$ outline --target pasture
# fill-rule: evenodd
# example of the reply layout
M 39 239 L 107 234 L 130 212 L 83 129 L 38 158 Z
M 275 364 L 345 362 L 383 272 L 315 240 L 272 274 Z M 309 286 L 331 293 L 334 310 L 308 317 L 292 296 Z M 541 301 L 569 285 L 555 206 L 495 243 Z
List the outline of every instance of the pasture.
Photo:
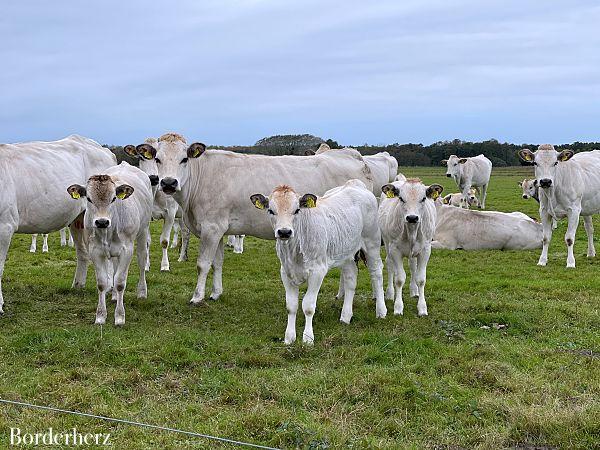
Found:
M 351 326 L 339 323 L 341 302 L 335 300 L 339 270 L 326 277 L 316 306 L 314 348 L 282 345 L 287 311 L 273 242 L 247 238 L 242 256 L 226 250 L 223 297 L 198 308 L 187 305 L 196 283 L 197 238 L 192 239 L 189 262 L 177 263 L 175 250 L 171 250 L 171 273 L 160 273 L 159 224 L 153 223 L 152 268 L 147 276 L 149 300 L 136 300 L 137 265 L 133 260 L 125 296 L 127 323 L 122 329 L 113 326 L 114 304 L 110 303 L 106 327 L 93 326 L 97 299 L 92 266 L 86 291 L 70 290 L 75 264 L 73 248 L 60 248 L 58 232 L 49 237 L 50 254 L 29 254 L 30 236 L 14 236 L 4 275 L 5 314 L 0 320 L 0 397 L 161 425 L 285 448 L 599 448 L 600 436 L 600 258 L 587 260 L 585 234 L 580 223 L 575 246 L 577 269 L 566 270 L 565 221 L 554 233 L 547 268 L 536 267 L 540 251 L 432 251 L 426 288 L 429 317 L 417 318 L 415 299 L 405 299 L 404 317 L 394 316 L 392 302 L 387 301 L 388 318 L 376 320 L 367 271 L 361 264 Z M 110 432 L 114 448 L 206 448 L 217 444 L 184 436 L 0 404 L 0 446 L 8 446 L 9 428 L 19 426 L 23 432 L 76 429 L 86 432 Z M 538 218 L 536 201 L 522 199 L 517 182 L 532 173 L 530 168 L 493 169 L 486 209 L 523 212 Z M 426 184 L 441 183 L 447 194 L 458 190 L 441 168 L 399 168 L 406 176 L 420 176 Z M 303 326 L 303 315 L 299 313 L 298 330 Z

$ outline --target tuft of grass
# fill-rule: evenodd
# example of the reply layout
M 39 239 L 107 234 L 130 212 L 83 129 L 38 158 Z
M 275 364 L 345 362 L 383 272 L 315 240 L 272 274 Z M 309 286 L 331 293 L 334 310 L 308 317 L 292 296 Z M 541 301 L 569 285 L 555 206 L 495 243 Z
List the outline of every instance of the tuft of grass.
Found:
M 597 448 L 600 441 L 600 367 L 599 260 L 585 258 L 586 242 L 583 229 L 576 234 L 577 269 L 566 270 L 565 222 L 555 232 L 547 268 L 536 267 L 539 251 L 432 251 L 426 288 L 429 317 L 417 318 L 415 299 L 406 300 L 404 316 L 376 320 L 367 271 L 361 269 L 351 325 L 338 322 L 342 303 L 334 299 L 340 272 L 334 269 L 323 282 L 314 321 L 316 342 L 314 348 L 281 343 L 286 322 L 284 291 L 279 278 L 279 266 L 272 242 L 248 238 L 242 256 L 226 250 L 223 297 L 196 309 L 187 305 L 196 281 L 197 239 L 193 240 L 189 263 L 176 263 L 176 251 L 171 251 L 171 273 L 159 273 L 160 247 L 153 245 L 148 283 L 149 300 L 135 300 L 137 269 L 134 257 L 125 296 L 127 323 L 121 330 L 110 325 L 114 304 L 109 304 L 109 324 L 101 328 L 93 325 L 97 298 L 91 269 L 85 291 L 69 289 L 75 266 L 73 249 L 59 247 L 58 233 L 50 236 L 50 254 L 29 254 L 30 236 L 15 236 L 10 250 L 3 283 L 6 315 L 0 319 L 0 397 L 130 419 L 286 448 Z M 26 432 L 79 429 L 88 432 L 108 432 L 117 448 L 205 448 L 212 444 L 199 439 L 89 419 L 0 405 L 0 446 L 8 446 L 11 426 Z M 488 197 L 488 209 L 524 212 L 537 218 L 537 203 L 522 199 L 516 182 L 532 174 L 530 168 L 494 169 Z M 446 193 L 458 190 L 439 168 L 406 168 L 404 174 L 444 185 Z M 152 224 L 153 242 L 158 243 L 159 224 Z M 299 335 L 304 323 L 300 314 L 298 321 Z

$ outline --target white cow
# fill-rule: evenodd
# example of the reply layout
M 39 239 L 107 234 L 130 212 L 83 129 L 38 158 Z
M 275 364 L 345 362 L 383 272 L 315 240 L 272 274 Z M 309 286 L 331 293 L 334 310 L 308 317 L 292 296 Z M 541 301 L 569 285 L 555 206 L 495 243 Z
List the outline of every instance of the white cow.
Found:
M 153 220 L 163 220 L 163 225 L 160 240 L 162 250 L 161 271 L 170 271 L 170 265 L 168 254 L 169 242 L 172 230 L 174 231 L 172 248 L 177 247 L 179 230 L 181 230 L 182 242 L 179 259 L 177 260 L 180 262 L 187 260 L 187 250 L 189 242 L 189 233 L 183 223 L 181 209 L 175 200 L 158 189 L 158 170 L 156 161 L 153 159 L 148 160 L 139 156 L 134 145 L 126 145 L 123 150 L 130 156 L 139 158 L 139 168 L 147 174 L 153 187 L 154 199 L 152 216 Z M 158 142 L 156 138 L 146 138 L 145 143 L 156 148 Z M 150 269 L 150 260 L 148 251 L 148 259 L 146 265 L 146 270 Z M 148 249 L 150 246 L 151 238 L 151 234 L 148 232 Z
M 227 246 L 228 246 L 233 248 L 233 252 L 238 254 L 242 254 L 244 249 L 244 241 L 245 235 L 229 235 L 227 238 Z
M 463 197 L 461 207 L 467 207 L 469 189 L 475 187 L 479 193 L 480 208 L 485 208 L 485 202 L 492 169 L 492 162 L 482 154 L 475 157 L 461 158 L 455 155 L 451 155 L 448 160 L 443 160 L 441 164 L 447 166 L 446 177 L 452 177 L 461 191 Z
M 88 261 L 87 245 L 81 220 L 76 220 L 85 209 L 85 204 L 81 202 L 73 202 L 65 191 L 65 187 L 73 183 L 84 183 L 91 174 L 117 163 L 116 158 L 110 151 L 92 140 L 79 136 L 73 135 L 60 140 L 51 142 L 40 141 L 12 144 L 0 144 L 0 178 L 4 184 L 0 198 L 0 281 L 3 272 L 6 256 L 13 233 L 42 234 L 57 231 L 70 224 L 77 254 L 77 266 L 72 287 L 85 287 Z M 3 298 L 0 286 L 0 313 L 3 312 Z
M 294 186 L 300 192 L 312 192 L 319 196 L 329 189 L 344 184 L 348 179 L 359 178 L 371 189 L 372 185 L 372 174 L 359 153 L 353 148 L 324 153 L 310 158 L 303 156 L 273 156 L 241 154 L 220 150 L 206 150 L 205 144 L 195 143 L 188 145 L 183 137 L 172 132 L 160 137 L 157 148 L 146 144 L 139 145 L 136 149 L 144 158 L 157 160 L 161 191 L 173 196 L 183 209 L 185 223 L 195 235 L 202 239 L 198 260 L 198 282 L 190 303 L 195 304 L 203 303 L 207 275 L 212 265 L 214 271 L 211 298 L 216 299 L 222 294 L 223 235 L 239 235 L 243 234 L 273 240 L 273 233 L 268 219 L 248 203 L 247 198 L 257 192 L 270 192 L 274 187 L 283 183 Z
M 431 252 L 431 242 L 435 231 L 436 217 L 435 199 L 442 193 L 443 187 L 436 184 L 427 187 L 419 179 L 408 179 L 404 181 L 397 181 L 382 187 L 383 194 L 380 202 L 379 213 L 379 224 L 386 250 L 386 261 L 389 276 L 391 265 L 393 275 L 388 280 L 387 298 L 393 298 L 395 293 L 394 314 L 403 314 L 404 308 L 402 297 L 402 289 L 405 283 L 406 275 L 403 264 L 404 257 L 408 258 L 411 271 L 411 296 L 418 296 L 417 310 L 419 316 L 427 316 L 427 307 L 424 294 L 424 288 L 426 280 L 426 270 Z
M 370 272 L 373 294 L 376 300 L 376 317 L 385 317 L 386 311 L 383 294 L 382 264 L 380 254 L 381 236 L 376 218 L 377 199 L 361 180 L 350 180 L 342 186 L 329 190 L 321 198 L 309 193 L 301 196 L 287 185 L 277 186 L 269 197 L 257 193 L 250 197 L 251 202 L 269 218 L 277 241 L 276 248 L 281 264 L 281 278 L 285 288 L 288 319 L 284 342 L 289 345 L 296 340 L 296 315 L 298 306 L 299 286 L 305 282 L 309 283 L 301 305 L 306 319 L 302 342 L 311 345 L 314 341 L 312 321 L 316 308 L 317 297 L 323 280 L 330 268 L 341 267 L 344 287 L 344 302 L 340 318 L 341 322 L 349 324 L 353 314 L 352 308 L 357 279 L 358 269 L 354 261 L 355 254 L 362 248 L 366 256 L 366 262 Z
M 445 196 L 442 201 L 446 204 L 457 207 L 460 207 L 464 205 L 462 193 L 453 193 Z M 467 204 L 466 205 L 467 209 L 473 206 L 480 207 L 481 205 L 477 197 L 477 191 L 475 188 L 471 188 L 468 192 Z
M 60 230 L 61 246 L 62 248 L 68 244 L 70 247 L 74 247 L 74 243 L 68 227 L 65 227 Z M 32 239 L 29 252 L 34 253 L 37 251 L 37 240 L 38 234 L 32 234 Z M 48 234 L 42 234 L 43 243 L 42 248 L 42 253 L 48 252 Z M 70 236 L 67 242 L 67 233 Z
M 437 248 L 454 250 L 458 249 L 471 250 L 529 250 L 542 247 L 542 225 L 521 212 L 506 213 L 495 211 L 481 211 L 464 209 L 442 204 L 440 200 L 436 203 L 437 217 L 437 223 L 432 247 Z
M 523 199 L 527 199 L 532 198 L 539 204 L 539 188 L 537 184 L 537 180 L 533 179 L 525 179 L 521 182 L 518 182 L 519 187 L 521 187 L 522 191 L 522 195 Z M 588 226 L 591 226 L 591 220 L 592 220 L 590 216 L 585 216 L 584 219 L 584 225 L 587 233 L 588 229 Z M 555 218 L 552 218 L 552 228 L 555 229 L 557 228 L 557 222 Z M 592 237 L 593 240 L 593 234 Z
M 90 255 L 95 268 L 99 299 L 94 323 L 102 325 L 106 322 L 106 292 L 113 288 L 113 300 L 116 300 L 115 325 L 123 325 L 125 321 L 125 312 L 123 298 L 129 267 L 134 251 L 134 240 L 137 244 L 137 260 L 140 272 L 137 293 L 138 298 L 147 298 L 147 288 L 145 274 L 145 266 L 147 255 L 147 241 L 148 225 L 151 218 L 153 199 L 153 195 L 149 178 L 144 172 L 124 161 L 120 165 L 107 168 L 102 174 L 90 176 L 85 187 L 76 183 L 68 187 L 67 192 L 81 204 L 86 197 L 88 203 L 83 223 L 90 236 Z
M 590 218 L 584 222 L 588 238 L 587 257 L 595 257 L 591 216 L 600 212 L 600 195 L 595 187 L 600 187 L 600 150 L 579 153 L 575 155 L 572 151 L 568 150 L 557 152 L 551 144 L 545 144 L 539 146 L 535 153 L 527 149 L 519 151 L 519 156 L 523 161 L 534 164 L 537 184 L 540 188 L 539 192 L 540 202 L 540 212 L 543 228 L 543 246 L 538 265 L 546 266 L 548 257 L 548 249 L 552 234 L 551 218 L 558 219 L 567 216 L 568 224 L 565 240 L 567 247 L 567 268 L 575 268 L 575 260 L 573 250 L 576 230 L 581 216 Z

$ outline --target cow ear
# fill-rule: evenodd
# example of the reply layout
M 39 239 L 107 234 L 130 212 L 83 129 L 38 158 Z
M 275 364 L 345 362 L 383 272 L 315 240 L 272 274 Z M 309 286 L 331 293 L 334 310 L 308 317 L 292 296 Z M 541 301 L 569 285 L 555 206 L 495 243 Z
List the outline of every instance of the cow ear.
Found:
M 309 150 L 305 150 L 304 155 L 307 156 L 311 156 L 316 154 L 314 150 L 308 149 Z
M 268 207 L 269 201 L 268 197 L 263 196 L 265 195 L 259 194 L 253 194 L 250 198 L 251 201 L 257 209 L 265 209 Z
M 156 155 L 156 149 L 152 146 L 148 144 L 141 144 L 136 147 L 136 152 L 137 154 L 145 159 L 150 160 L 154 159 Z
M 187 152 L 187 156 L 190 158 L 196 158 L 202 155 L 206 149 L 206 148 L 205 144 L 197 142 L 193 143 L 188 147 Z
M 523 162 L 528 163 L 533 163 L 534 159 L 534 154 L 528 149 L 523 149 L 518 152 L 519 157 Z
M 132 157 L 137 157 L 139 156 L 136 150 L 136 147 L 132 145 L 127 145 L 123 147 L 124 152 L 128 155 Z
M 467 158 L 460 158 L 458 161 L 459 164 L 465 164 L 467 162 Z
M 313 194 L 307 193 L 302 196 L 299 201 L 299 206 L 302 208 L 312 208 L 316 207 L 317 197 Z
M 534 187 L 537 187 L 538 182 L 537 179 L 534 179 L 533 182 Z
M 78 199 L 86 196 L 86 188 L 82 186 L 77 184 L 73 184 L 66 189 L 69 194 L 73 199 Z
M 450 202 L 450 200 L 451 194 L 449 194 L 443 198 L 442 202 L 445 204 L 449 204 Z
M 382 191 L 386 196 L 386 197 L 391 198 L 398 197 L 399 193 L 399 191 L 397 187 L 392 184 L 387 184 L 381 187 Z
M 125 184 L 122 184 L 116 188 L 116 197 L 122 200 L 126 199 L 127 198 L 134 192 L 134 188 L 129 185 Z
M 433 184 L 428 187 L 426 191 L 426 195 L 427 197 L 433 199 L 431 200 L 436 200 L 440 195 L 443 191 L 443 187 L 441 185 L 437 184 Z
M 521 182 L 519 182 L 517 183 L 519 187 L 522 187 L 523 183 Z
M 448 160 L 446 159 L 442 160 L 441 160 L 440 164 L 442 165 L 440 166 L 446 166 L 448 162 Z
M 559 161 L 563 162 L 567 161 L 573 157 L 574 153 L 574 152 L 569 150 L 565 150 L 561 152 L 560 152 L 557 158 Z

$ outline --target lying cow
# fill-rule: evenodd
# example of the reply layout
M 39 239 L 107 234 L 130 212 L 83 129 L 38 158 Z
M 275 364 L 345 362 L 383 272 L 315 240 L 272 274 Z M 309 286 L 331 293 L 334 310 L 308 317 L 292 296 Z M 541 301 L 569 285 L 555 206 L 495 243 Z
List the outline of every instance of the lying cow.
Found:
M 158 163 L 159 187 L 166 195 L 172 195 L 182 208 L 185 222 L 192 232 L 202 240 L 198 258 L 198 282 L 190 303 L 198 304 L 204 301 L 207 274 L 212 266 L 214 270 L 211 298 L 216 300 L 222 293 L 222 267 L 224 255 L 223 235 L 245 235 L 273 240 L 273 233 L 268 218 L 260 213 L 248 203 L 247 198 L 258 192 L 271 192 L 274 187 L 283 183 L 294 186 L 299 192 L 311 192 L 318 195 L 353 178 L 361 179 L 372 190 L 372 173 L 357 150 L 345 149 L 324 153 L 311 157 L 286 155 L 282 156 L 250 155 L 221 150 L 207 150 L 205 145 L 200 143 L 187 144 L 185 138 L 175 133 L 168 133 L 159 138 L 156 148 L 144 143 L 135 148 L 137 153 L 148 159 L 155 159 Z
M 452 206 L 459 207 L 464 205 L 462 193 L 452 193 L 454 194 L 449 194 L 442 198 L 442 202 Z M 481 205 L 477 197 L 477 191 L 475 188 L 471 188 L 468 193 L 467 202 L 466 207 L 469 208 L 473 206 L 479 207 L 480 209 Z
M 475 157 L 466 158 L 462 158 L 455 155 L 451 155 L 448 160 L 442 160 L 441 163 L 447 167 L 446 177 L 452 177 L 461 191 L 462 197 L 462 201 L 461 206 L 466 208 L 468 203 L 469 190 L 474 187 L 480 194 L 479 196 L 480 208 L 485 208 L 485 202 L 492 169 L 492 162 L 482 154 Z
M 245 235 L 229 235 L 227 238 L 227 246 L 228 246 L 233 248 L 233 252 L 238 254 L 242 254 L 244 249 L 244 241 Z
M 526 215 L 520 212 L 507 213 L 495 211 L 481 211 L 458 208 L 447 205 L 438 200 L 436 204 L 437 216 L 436 230 L 432 247 L 437 249 L 490 250 L 494 249 L 501 250 L 528 250 L 540 248 L 542 244 L 542 225 Z
M 385 317 L 386 311 L 383 295 L 382 265 L 380 254 L 381 236 L 376 218 L 377 200 L 361 180 L 350 180 L 342 186 L 327 191 L 322 198 L 312 194 L 299 195 L 290 187 L 285 185 L 279 186 L 267 197 L 261 194 L 254 194 L 250 198 L 255 207 L 264 211 L 270 220 L 277 241 L 276 248 L 281 264 L 281 278 L 285 288 L 288 319 L 284 342 L 291 345 L 296 339 L 296 317 L 300 285 L 305 282 L 309 284 L 301 305 L 306 319 L 302 342 L 310 345 L 314 342 L 312 321 L 316 308 L 317 297 L 323 280 L 329 269 L 341 266 L 344 289 L 344 302 L 340 318 L 341 322 L 349 324 L 353 314 L 352 308 L 357 279 L 358 269 L 354 261 L 354 255 L 362 249 L 365 253 L 376 304 L 376 317 Z
M 536 181 L 539 188 L 540 214 L 543 227 L 543 246 L 538 265 L 546 266 L 548 257 L 548 249 L 552 234 L 551 219 L 568 218 L 568 224 L 565 240 L 567 247 L 567 268 L 575 268 L 574 245 L 575 235 L 579 222 L 579 217 L 583 215 L 588 239 L 587 257 L 595 257 L 591 216 L 600 212 L 600 198 L 596 188 L 600 182 L 600 150 L 589 151 L 576 154 L 569 150 L 557 152 L 551 144 L 539 145 L 537 152 L 532 152 L 528 149 L 519 151 L 519 157 L 525 162 L 534 165 Z
M 383 195 L 379 207 L 379 223 L 386 251 L 386 263 L 388 267 L 388 289 L 386 293 L 387 298 L 394 298 L 394 287 L 395 293 L 394 314 L 403 314 L 404 306 L 402 298 L 402 289 L 405 283 L 406 275 L 403 264 L 404 257 L 408 258 L 411 271 L 411 296 L 418 296 L 417 310 L 419 316 L 427 316 L 427 307 L 424 294 L 424 289 L 426 278 L 426 270 L 431 252 L 431 242 L 435 231 L 436 219 L 436 210 L 434 202 L 443 190 L 442 186 L 435 184 L 427 187 L 418 179 L 406 179 L 382 186 Z M 392 276 L 389 276 L 391 267 Z
M 522 182 L 518 182 L 518 186 L 522 188 L 522 195 L 523 199 L 527 199 L 532 198 L 539 204 L 539 188 L 537 185 L 537 180 L 533 179 L 524 179 Z M 591 217 L 587 216 L 588 217 L 584 217 L 584 225 L 587 233 L 588 229 L 588 226 L 591 226 Z M 555 229 L 557 228 L 557 222 L 555 218 L 552 218 L 552 228 Z M 593 234 L 593 227 L 592 232 Z
M 0 178 L 3 184 L 0 200 L 0 281 L 3 271 L 7 253 L 13 233 L 42 234 L 57 231 L 70 224 L 76 251 L 77 265 L 72 287 L 85 287 L 88 259 L 86 240 L 78 217 L 85 209 L 85 204 L 81 202 L 73 202 L 63 188 L 73 183 L 84 183 L 89 176 L 117 163 L 116 158 L 110 151 L 92 140 L 79 136 L 73 135 L 60 140 L 51 142 L 38 141 L 13 144 L 0 144 Z M 0 313 L 3 313 L 3 298 L 0 287 Z
M 116 300 L 115 325 L 123 325 L 125 321 L 125 311 L 123 301 L 123 296 L 126 285 L 128 272 L 134 249 L 134 240 L 137 245 L 137 260 L 140 272 L 137 293 L 138 298 L 147 298 L 147 288 L 145 274 L 145 265 L 147 257 L 147 233 L 152 211 L 153 197 L 151 186 L 148 176 L 142 171 L 126 162 L 104 170 L 104 174 L 91 176 L 85 186 L 75 184 L 68 187 L 67 192 L 81 204 L 87 199 L 87 209 L 85 213 L 84 224 L 90 235 L 90 255 L 95 268 L 98 293 L 99 297 L 95 323 L 101 325 L 106 322 L 106 292 L 113 288 L 113 300 Z
M 74 243 L 68 227 L 65 227 L 60 230 L 60 243 L 61 247 L 67 246 L 73 247 Z M 35 253 L 37 250 L 37 242 L 38 234 L 32 234 L 32 238 L 30 248 L 30 253 Z M 48 252 L 48 235 L 49 234 L 45 233 L 41 235 L 43 240 L 42 247 L 42 253 Z M 67 239 L 67 233 L 69 237 L 67 241 Z

